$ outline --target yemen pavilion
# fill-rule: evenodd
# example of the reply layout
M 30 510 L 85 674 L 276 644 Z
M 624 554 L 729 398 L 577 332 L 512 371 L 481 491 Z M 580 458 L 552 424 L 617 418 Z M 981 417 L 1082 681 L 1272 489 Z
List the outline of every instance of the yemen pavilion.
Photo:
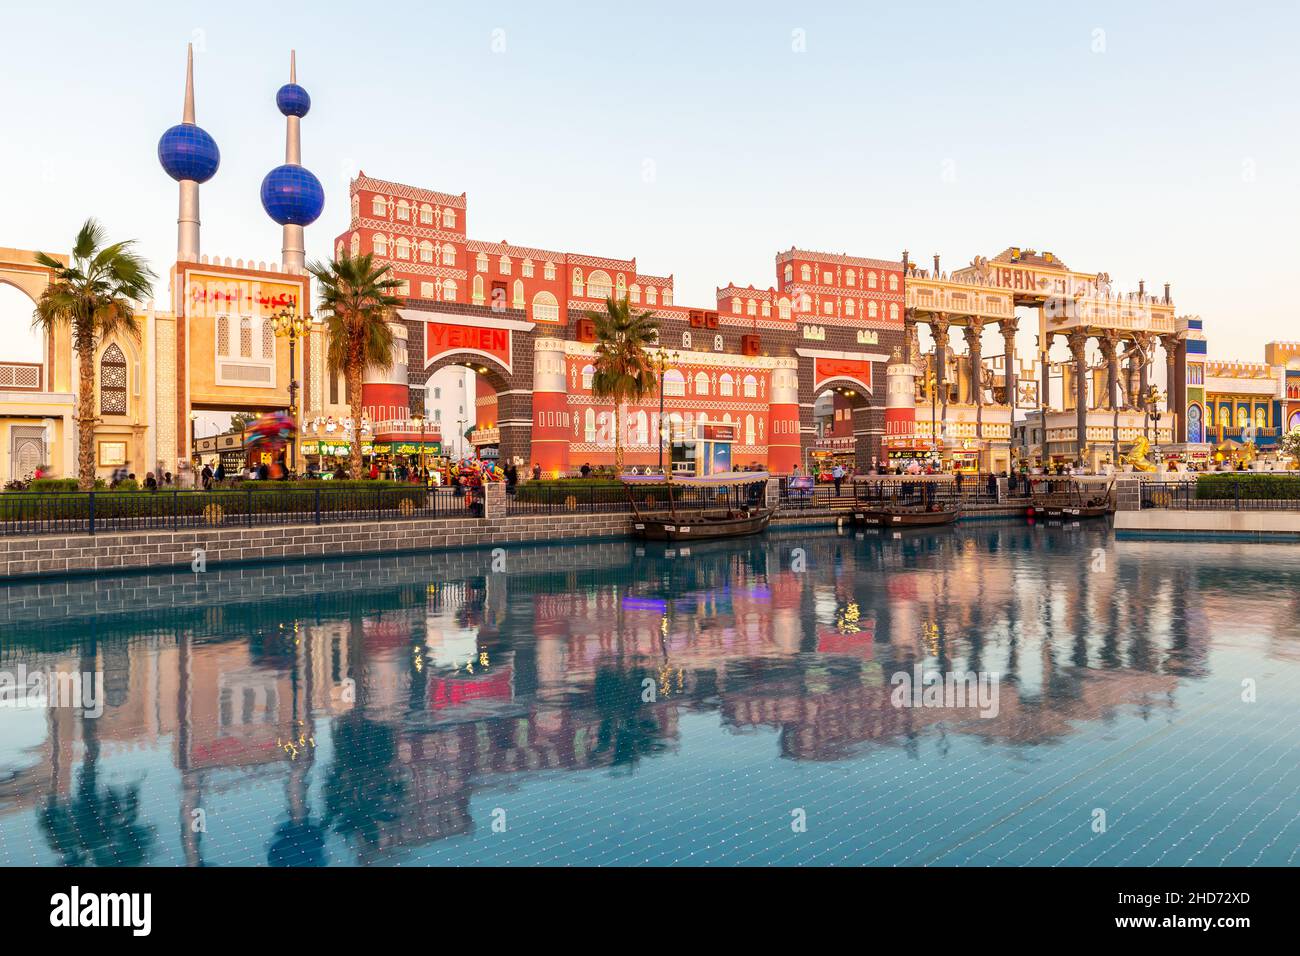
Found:
M 657 465 L 694 470 L 696 448 L 710 448 L 709 469 L 759 465 L 781 474 L 838 461 L 860 469 L 938 457 L 948 468 L 1000 472 L 1021 462 L 1114 465 L 1140 441 L 1185 460 L 1206 460 L 1219 441 L 1248 437 L 1263 447 L 1300 422 L 1300 343 L 1269 343 L 1263 363 L 1209 361 L 1200 317 L 1177 314 L 1168 283 L 1159 294 L 1113 289 L 1105 272 L 1073 270 L 1054 254 L 1015 246 L 951 271 L 921 268 L 905 251 L 896 260 L 790 248 L 775 255 L 775 283 L 763 288 L 727 283 L 708 307 L 677 304 L 673 276 L 642 273 L 636 259 L 470 239 L 467 197 L 358 175 L 349 186 L 347 225 L 334 238 L 334 255 L 372 253 L 401 281 L 394 364 L 364 377 L 362 423 L 351 423 L 346 382 L 325 372 L 323 331 L 311 318 L 304 232 L 324 211 L 324 191 L 302 162 L 300 131 L 312 103 L 294 68 L 274 99 L 286 121 L 285 160 L 262 181 L 262 204 L 283 234 L 280 263 L 201 253 L 199 189 L 219 168 L 218 144 L 196 122 L 192 56 L 180 122 L 158 142 L 159 161 L 179 187 L 178 243 L 166 300 L 141 305 L 140 336 L 102 340 L 96 351 L 97 415 L 90 423 L 77 422 L 75 358 L 68 333 L 42 341 L 40 360 L 0 360 L 0 471 L 6 481 L 23 478 L 43 464 L 55 475 L 74 474 L 76 428 L 94 428 L 97 470 L 173 471 L 199 454 L 239 454 L 237 435 L 195 441 L 192 424 L 200 412 L 292 410 L 301 427 L 297 464 L 344 454 L 353 439 L 372 455 L 438 448 L 440 426 L 426 420 L 425 387 L 437 371 L 456 364 L 474 369 L 478 391 L 474 444 L 480 452 L 559 474 L 614 462 L 614 409 L 591 391 L 596 336 L 588 314 L 612 294 L 653 313 L 659 328 L 659 390 L 622 414 L 626 460 L 632 468 Z M 28 249 L 0 248 L 0 280 L 35 300 L 51 278 Z M 1022 323 L 1037 332 L 1031 355 L 1016 350 Z

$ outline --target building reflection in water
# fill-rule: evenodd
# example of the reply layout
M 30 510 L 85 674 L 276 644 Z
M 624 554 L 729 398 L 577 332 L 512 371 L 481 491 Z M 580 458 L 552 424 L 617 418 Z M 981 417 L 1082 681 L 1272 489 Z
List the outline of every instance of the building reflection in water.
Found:
M 1295 662 L 1296 573 L 1235 545 L 1189 549 L 1113 540 L 1103 526 L 1058 529 L 973 524 L 947 533 L 891 535 L 780 531 L 740 543 L 699 544 L 683 555 L 621 542 L 514 552 L 509 573 L 487 573 L 487 552 L 137 578 L 12 587 L 3 665 L 104 672 L 107 706 L 99 720 L 63 708 L 11 713 L 0 758 L 0 835 L 33 817 L 44 845 L 36 858 L 71 863 L 207 862 L 208 805 L 233 792 L 255 793 L 268 812 L 239 820 L 251 863 L 323 865 L 331 833 L 345 842 L 352 862 L 383 862 L 400 850 L 475 832 L 472 799 L 530 775 L 562 770 L 635 774 L 644 761 L 686 749 L 680 724 L 688 714 L 714 714 L 730 733 L 776 732 L 778 760 L 841 762 L 883 747 L 918 754 L 921 741 L 969 738 L 1014 749 L 1063 741 L 1088 724 L 1131 712 L 1151 721 L 1172 719 L 1180 686 L 1206 677 L 1212 641 L 1229 620 L 1262 636 L 1272 657 Z M 991 720 L 966 709 L 892 707 L 890 676 L 919 664 L 947 671 L 992 671 L 1001 674 L 999 710 Z M 175 782 L 175 818 L 145 808 L 141 795 L 150 775 Z M 795 547 L 806 554 L 806 571 L 791 566 Z

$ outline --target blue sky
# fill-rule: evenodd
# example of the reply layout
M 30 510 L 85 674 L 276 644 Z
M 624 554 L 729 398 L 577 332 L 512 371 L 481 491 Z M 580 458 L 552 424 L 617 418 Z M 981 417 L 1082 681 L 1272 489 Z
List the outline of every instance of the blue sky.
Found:
M 475 238 L 637 258 L 643 272 L 675 274 L 679 304 L 710 305 L 717 285 L 774 283 L 773 254 L 792 245 L 881 257 L 942 255 L 946 269 L 1015 245 L 1052 250 L 1074 269 L 1109 272 L 1120 288 L 1171 282 L 1180 313 L 1200 313 L 1217 356 L 1259 360 L 1263 341 L 1300 338 L 1294 292 L 1300 273 L 1300 86 L 1294 45 L 1300 33 L 1300 4 L 1053 3 L 1014 5 L 891 3 L 394 3 L 380 4 L 25 4 L 4 13 L 0 73 L 7 97 L 0 160 L 0 245 L 63 251 L 82 220 L 93 213 L 118 237 L 136 237 L 161 276 L 174 257 L 177 190 L 155 161 L 157 136 L 180 119 L 185 43 L 195 41 L 198 119 L 222 147 L 222 167 L 202 192 L 204 252 L 235 258 L 279 259 L 279 233 L 257 201 L 261 177 L 283 157 L 284 122 L 272 103 L 293 46 L 314 106 L 303 124 L 304 162 L 326 185 L 326 212 L 307 232 L 309 256 L 328 256 L 331 238 L 347 226 L 346 181 L 355 171 L 469 195 L 468 231 Z

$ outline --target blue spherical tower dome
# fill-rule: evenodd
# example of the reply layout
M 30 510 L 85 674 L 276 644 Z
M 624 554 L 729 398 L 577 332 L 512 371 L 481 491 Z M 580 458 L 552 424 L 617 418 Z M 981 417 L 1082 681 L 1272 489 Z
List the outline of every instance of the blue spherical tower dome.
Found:
M 324 201 L 323 187 L 315 175 L 302 166 L 286 164 L 277 167 L 269 172 L 263 180 L 260 193 L 263 207 L 272 220 L 281 225 L 308 226 L 322 214 Z
M 205 130 L 191 123 L 182 123 L 167 130 L 159 140 L 157 151 L 159 162 L 170 177 L 177 181 L 189 180 L 203 184 L 214 176 L 219 167 L 220 155 L 216 142 Z
M 291 82 L 281 87 L 276 94 L 276 103 L 279 110 L 283 115 L 288 116 L 305 117 L 312 106 L 310 96 L 304 88 L 296 83 Z

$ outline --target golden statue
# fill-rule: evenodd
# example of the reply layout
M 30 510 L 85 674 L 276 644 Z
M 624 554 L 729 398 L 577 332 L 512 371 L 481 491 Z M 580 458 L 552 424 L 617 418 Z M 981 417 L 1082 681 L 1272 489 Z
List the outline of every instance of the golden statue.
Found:
M 1136 471 L 1147 472 L 1156 472 L 1156 465 L 1146 457 L 1151 447 L 1148 440 L 1145 436 L 1139 436 L 1134 442 L 1128 453 L 1120 456 L 1121 464 L 1131 465 Z

